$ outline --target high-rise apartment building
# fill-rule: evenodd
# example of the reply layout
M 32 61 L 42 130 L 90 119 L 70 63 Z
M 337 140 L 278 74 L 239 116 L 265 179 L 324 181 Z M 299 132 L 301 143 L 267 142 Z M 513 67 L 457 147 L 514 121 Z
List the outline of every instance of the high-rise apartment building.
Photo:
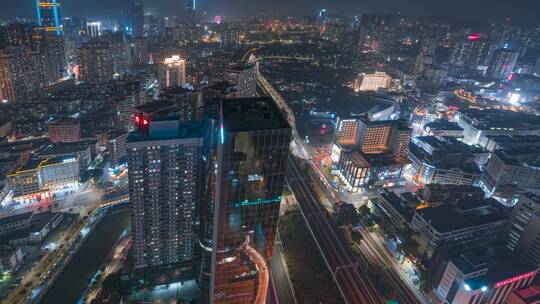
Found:
M 269 98 L 226 99 L 221 102 L 219 113 L 220 120 L 217 135 L 217 154 L 215 172 L 215 198 L 213 212 L 213 232 L 210 295 L 212 303 L 264 303 L 268 291 L 269 273 L 273 248 L 276 235 L 280 204 L 291 134 L 291 129 L 274 101 Z
M 86 35 L 89 37 L 97 37 L 102 36 L 102 22 L 100 21 L 88 21 L 90 22 L 86 22 Z
M 161 88 L 170 87 L 183 87 L 186 82 L 186 62 L 183 58 L 182 60 L 179 55 L 175 55 L 164 59 L 164 61 L 160 64 L 159 69 L 159 83 Z
M 507 248 L 521 259 L 527 261 L 530 265 L 540 266 L 540 196 L 530 193 L 526 193 L 520 197 L 517 204 L 512 211 L 507 229 Z
M 146 93 L 141 85 L 139 80 L 131 79 L 118 79 L 113 81 L 113 90 L 117 116 L 117 128 L 127 131 L 133 130 L 133 120 L 134 108 L 143 104 L 146 103 Z
M 11 47 L 0 50 L 0 100 L 12 102 L 30 102 L 41 97 L 44 89 L 47 83 L 47 75 L 44 69 L 44 62 L 43 58 L 38 52 L 32 51 L 28 48 L 23 46 Z
M 50 141 L 54 143 L 61 142 L 65 143 L 70 142 L 77 142 L 81 140 L 80 122 L 77 120 L 69 118 L 71 119 L 61 119 L 52 121 L 48 125 L 48 130 L 50 138 Z
M 234 98 L 244 98 L 255 97 L 257 93 L 256 91 L 257 83 L 257 66 L 254 64 L 235 64 L 230 67 L 227 71 L 227 79 L 233 87 L 232 89 Z
M 108 44 L 100 41 L 92 41 L 84 44 L 78 51 L 78 58 L 77 58 L 80 70 L 80 79 L 88 83 L 96 83 L 105 82 L 112 79 L 114 74 L 113 56 L 110 48 Z
M 495 50 L 487 70 L 487 76 L 493 78 L 503 80 L 508 79 L 513 72 L 515 66 L 517 62 L 519 55 L 519 51 L 514 50 L 510 49 L 506 44 L 505 47 Z
M 202 120 L 203 110 L 203 99 L 202 92 L 197 90 L 191 90 L 183 88 L 174 87 L 171 87 L 160 90 L 160 100 L 170 102 L 176 104 L 177 107 L 179 120 L 183 121 Z
M 59 0 L 36 0 L 36 11 L 37 15 L 36 17 L 38 25 L 42 28 L 47 32 L 51 33 L 55 33 L 57 35 L 61 35 L 63 32 L 63 27 L 61 21 L 61 4 Z
M 136 274 L 140 271 L 147 280 L 152 280 L 153 269 L 173 268 L 178 267 L 180 275 L 187 275 L 192 264 L 195 255 L 196 235 L 198 227 L 197 210 L 200 196 L 201 176 L 200 157 L 203 146 L 202 126 L 197 122 L 181 123 L 175 116 L 169 116 L 164 110 L 157 116 L 150 117 L 141 112 L 149 109 L 149 104 L 136 113 L 137 130 L 129 134 L 127 141 L 127 158 L 129 169 L 129 192 L 131 208 L 134 267 Z

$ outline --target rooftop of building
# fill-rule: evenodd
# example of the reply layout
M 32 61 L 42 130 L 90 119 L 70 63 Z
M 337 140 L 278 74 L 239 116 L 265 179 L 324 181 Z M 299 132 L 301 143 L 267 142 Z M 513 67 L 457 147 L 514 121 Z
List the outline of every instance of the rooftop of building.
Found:
M 49 145 L 43 147 L 38 153 L 41 155 L 63 155 L 72 153 L 83 152 L 89 148 L 91 144 L 87 142 L 81 141 L 83 142 L 57 143 L 53 143 Z
M 536 271 L 538 267 L 529 265 L 524 261 L 511 256 L 504 250 L 500 249 L 495 251 L 489 250 L 483 254 L 473 253 L 466 253 L 469 257 L 477 255 L 474 258 L 485 262 L 487 266 L 487 272 L 483 275 L 465 280 L 465 283 L 473 290 L 477 290 L 486 287 L 499 284 L 504 285 L 510 283 L 511 279 L 522 276 L 529 277 L 535 275 Z
M 256 66 L 255 65 L 247 63 L 234 63 L 236 64 L 231 64 L 228 69 L 229 71 L 238 72 L 239 72 L 252 69 Z
M 506 220 L 506 218 L 499 210 L 488 205 L 476 206 L 471 203 L 463 203 L 459 208 L 450 204 L 445 204 L 435 207 L 428 207 L 416 211 L 416 213 L 432 226 L 436 230 L 441 233 L 446 233 L 463 229 L 482 225 Z
M 539 286 L 535 284 L 523 289 L 520 290 L 512 292 L 516 295 L 525 303 L 528 304 L 535 304 L 539 302 L 540 302 L 540 286 Z
M 489 136 L 488 134 L 487 138 L 492 141 L 496 143 L 498 149 L 510 149 L 523 147 L 534 146 L 540 146 L 540 136 L 530 135 L 511 135 Z
M 76 119 L 72 118 L 58 118 L 60 119 L 56 119 L 48 123 L 50 125 L 68 125 L 77 124 L 80 122 Z
M 462 254 L 458 256 L 451 258 L 450 261 L 465 275 L 484 270 L 487 270 L 487 264 L 482 258 L 475 254 Z
M 202 123 L 196 121 L 184 122 L 180 122 L 177 116 L 169 116 L 165 117 L 160 117 L 150 122 L 148 128 L 138 130 L 128 133 L 127 142 L 137 142 L 157 140 L 182 139 L 203 137 L 204 131 L 204 127 Z
M 273 100 L 269 97 L 258 97 L 254 98 L 227 99 L 222 101 L 222 105 L 223 123 L 224 127 L 227 132 L 240 132 L 261 130 L 274 129 L 289 129 L 290 125 L 284 117 L 281 111 Z
M 6 217 L 0 218 L 0 226 L 5 225 L 12 223 L 14 223 L 20 221 L 29 220 L 32 216 L 33 212 L 31 211 L 27 212 L 26 212 L 10 216 Z
M 474 121 L 473 125 L 477 128 L 487 130 L 500 128 L 525 129 L 538 129 L 540 126 L 540 116 L 521 112 L 516 112 L 507 110 L 493 109 L 486 109 L 482 110 L 474 108 L 459 110 L 459 113 L 470 118 Z
M 75 153 L 74 155 L 66 156 L 53 157 L 45 159 L 30 158 L 23 164 L 17 169 L 12 173 L 15 174 L 27 171 L 31 171 L 36 170 L 42 167 L 65 163 L 75 162 L 78 160 L 78 156 Z
M 465 173 L 468 174 L 479 174 L 480 170 L 476 164 L 472 162 L 457 161 L 454 159 L 449 158 L 449 155 L 456 155 L 463 154 L 464 151 L 460 151 L 455 149 L 455 147 L 449 147 L 449 150 L 443 149 L 439 149 L 430 154 L 419 146 L 411 142 L 409 145 L 409 153 L 424 162 L 438 169 Z M 459 158 L 463 158 L 463 155 Z
M 527 147 L 515 147 L 507 149 L 499 149 L 494 151 L 493 154 L 503 161 L 507 165 L 528 167 L 534 169 L 540 169 L 540 146 L 531 145 Z
M 387 167 L 396 165 L 400 165 L 400 163 L 396 161 L 393 154 L 389 153 L 366 154 L 360 151 L 356 150 L 357 151 L 345 152 L 353 162 L 356 167 L 364 168 L 381 167 Z
M 438 119 L 424 125 L 424 130 L 432 129 L 435 130 L 440 130 L 459 131 L 463 131 L 463 127 L 462 129 L 457 123 L 451 122 L 445 119 Z
M 410 222 L 414 216 L 414 209 L 409 205 L 408 201 L 403 199 L 395 193 L 391 191 L 384 190 L 380 195 L 380 196 L 394 208 L 407 222 Z

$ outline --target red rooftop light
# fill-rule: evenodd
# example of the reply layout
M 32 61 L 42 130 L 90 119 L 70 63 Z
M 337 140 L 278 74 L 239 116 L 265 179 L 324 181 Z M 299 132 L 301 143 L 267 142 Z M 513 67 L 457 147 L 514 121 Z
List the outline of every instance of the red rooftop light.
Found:
M 468 40 L 471 41 L 478 41 L 480 39 L 480 35 L 477 33 L 472 33 L 468 36 Z

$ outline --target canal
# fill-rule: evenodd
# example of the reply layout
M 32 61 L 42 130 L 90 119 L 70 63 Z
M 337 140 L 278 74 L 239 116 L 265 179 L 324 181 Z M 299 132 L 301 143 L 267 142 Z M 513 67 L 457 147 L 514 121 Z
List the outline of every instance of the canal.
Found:
M 91 279 L 100 267 L 124 229 L 129 225 L 130 219 L 129 209 L 125 209 L 105 216 L 95 229 L 91 233 L 76 255 L 48 292 L 40 303 L 43 304 L 54 304 L 58 303 L 67 304 L 75 304 L 83 293 Z

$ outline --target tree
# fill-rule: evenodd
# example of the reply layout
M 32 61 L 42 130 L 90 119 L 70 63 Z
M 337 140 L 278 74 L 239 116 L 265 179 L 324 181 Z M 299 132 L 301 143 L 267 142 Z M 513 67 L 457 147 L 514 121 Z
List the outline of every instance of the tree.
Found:
M 356 210 L 356 209 L 353 204 L 348 203 L 344 202 L 341 202 L 338 207 L 336 217 L 337 222 L 341 225 L 355 225 L 359 223 L 360 217 Z
M 367 205 L 368 204 L 363 204 L 365 205 L 361 205 L 358 209 L 359 214 L 363 217 L 364 217 L 370 214 L 371 210 L 370 209 Z
M 359 243 L 363 238 L 363 236 L 359 231 L 353 230 L 351 233 L 351 237 L 355 242 Z

